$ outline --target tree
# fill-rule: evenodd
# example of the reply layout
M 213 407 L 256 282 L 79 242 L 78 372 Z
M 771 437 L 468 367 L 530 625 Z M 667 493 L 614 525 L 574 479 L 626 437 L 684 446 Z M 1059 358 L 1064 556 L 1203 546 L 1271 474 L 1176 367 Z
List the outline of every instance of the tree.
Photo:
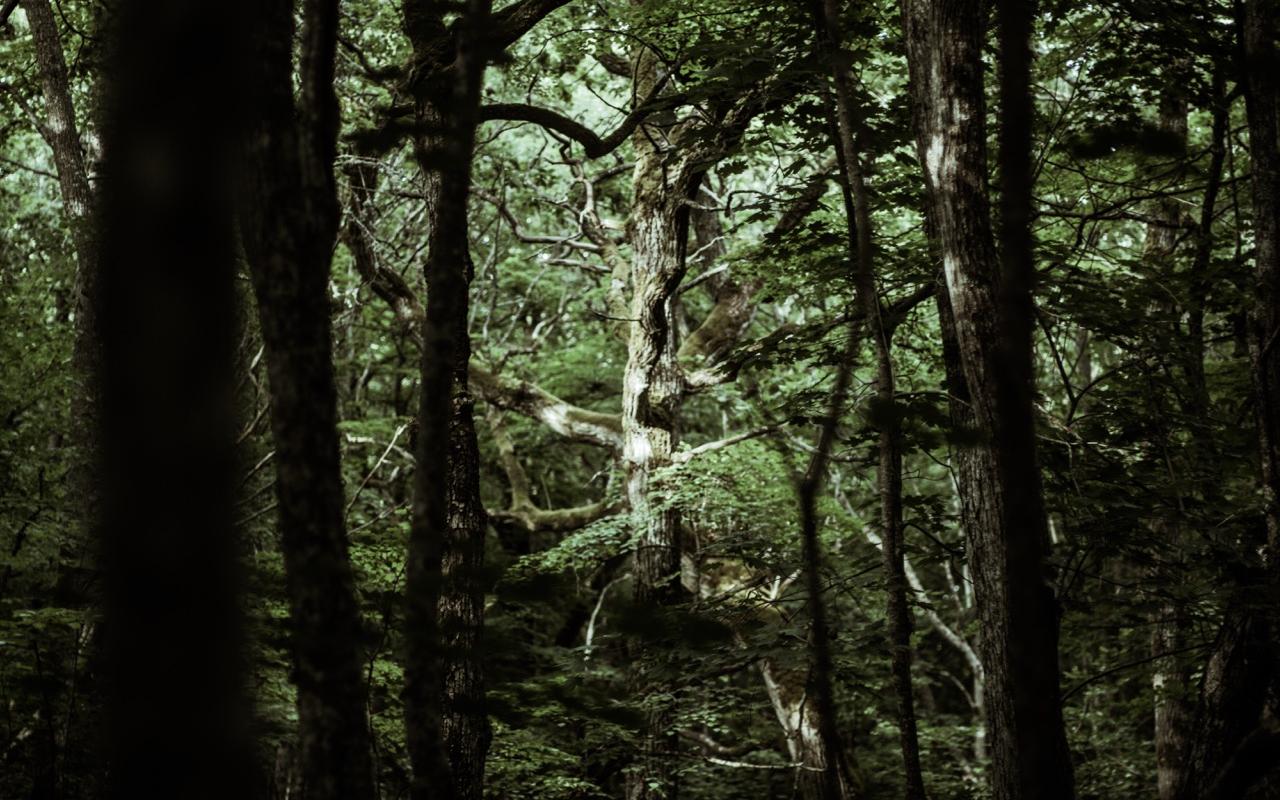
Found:
M 1276 63 L 1274 35 L 1268 28 L 1275 12 L 1264 3 L 1244 3 L 1239 24 L 1244 66 L 1243 79 L 1252 162 L 1251 169 L 1255 244 L 1254 299 L 1248 310 L 1249 352 L 1260 460 L 1260 484 L 1264 504 L 1262 529 L 1250 535 L 1255 548 L 1264 554 L 1260 565 L 1248 557 L 1231 583 L 1223 619 L 1203 673 L 1193 727 L 1198 734 L 1187 742 L 1183 757 L 1185 765 L 1172 792 L 1176 798 L 1239 797 L 1272 770 L 1267 761 L 1274 756 L 1280 736 L 1265 721 L 1268 691 L 1277 674 L 1271 621 L 1274 609 L 1252 598 L 1258 586 L 1272 592 L 1277 584 L 1277 518 L 1276 393 L 1280 383 L 1280 364 L 1266 344 L 1279 319 L 1276 300 L 1280 277 L 1280 251 L 1276 242 L 1280 231 L 1280 155 L 1277 151 L 1277 119 L 1275 78 L 1269 71 Z
M 883 552 L 886 580 L 888 636 L 898 709 L 898 722 L 905 775 L 904 796 L 909 800 L 924 800 L 925 792 L 921 771 L 911 672 L 912 656 L 911 635 L 912 623 L 904 561 L 902 509 L 902 448 L 900 427 L 895 415 L 895 385 L 891 346 L 894 324 L 881 307 L 873 258 L 872 227 L 869 198 L 861 162 L 857 112 L 849 81 L 851 60 L 843 53 L 839 21 L 840 5 L 833 0 L 823 0 L 819 34 L 831 67 L 836 103 L 836 147 L 844 177 L 845 210 L 854 261 L 857 292 L 876 355 L 876 410 L 879 430 L 877 480 L 880 508 L 880 546 Z
M 1060 710 L 1057 642 L 1058 614 L 1045 566 L 1048 537 L 1035 450 L 1031 360 L 1032 282 L 1031 198 L 1029 60 L 1030 12 L 1013 4 L 998 5 L 1001 51 L 1001 253 L 997 255 L 987 195 L 985 109 L 982 73 L 982 4 L 907 2 L 903 6 L 917 125 L 917 148 L 924 168 L 955 327 L 955 341 L 980 442 L 972 473 L 961 470 L 962 490 L 971 509 L 966 532 L 982 628 L 981 646 L 987 687 L 986 704 L 992 736 L 992 785 L 995 797 L 1074 796 L 1072 771 Z
M 414 770 L 413 797 L 481 798 L 489 729 L 484 713 L 482 676 L 478 648 L 484 608 L 482 576 L 485 518 L 479 495 L 478 458 L 471 401 L 467 386 L 470 345 L 468 326 L 468 287 L 472 270 L 468 239 L 467 208 L 481 85 L 489 54 L 489 3 L 472 2 L 455 30 L 446 31 L 442 7 L 414 2 L 405 3 L 405 22 L 416 56 L 415 156 L 428 182 L 432 220 L 425 271 L 428 295 L 423 333 L 422 374 L 414 516 L 407 575 L 406 730 Z M 446 49 L 451 39 L 456 56 L 448 62 L 434 48 Z
M 293 87 L 293 3 L 258 3 L 251 25 L 257 74 L 253 76 L 249 109 L 258 123 L 248 136 L 246 185 L 240 223 L 253 283 L 271 387 L 271 418 L 282 551 L 287 574 L 304 790 L 308 798 L 370 798 L 374 792 L 364 693 L 361 676 L 361 618 L 355 595 L 344 520 L 343 484 L 340 470 L 328 290 L 330 262 L 340 220 L 333 167 L 339 118 L 333 80 L 338 12 L 336 1 L 310 0 L 303 7 L 300 98 L 295 102 Z
M 243 630 L 238 596 L 243 584 L 232 514 L 235 415 L 233 353 L 235 331 L 233 169 L 244 109 L 237 92 L 242 37 L 235 6 L 189 1 L 157 13 L 146 3 L 121 3 L 112 22 L 102 112 L 103 163 L 94 262 L 101 266 L 93 295 L 100 411 L 92 417 L 101 422 L 99 464 L 102 494 L 99 549 L 104 582 L 104 668 L 101 678 L 106 693 L 110 796 L 252 796 L 254 786 L 247 699 L 243 693 Z M 50 13 L 47 4 L 28 4 L 37 16 Z M 74 133 L 71 117 L 62 117 L 63 131 Z

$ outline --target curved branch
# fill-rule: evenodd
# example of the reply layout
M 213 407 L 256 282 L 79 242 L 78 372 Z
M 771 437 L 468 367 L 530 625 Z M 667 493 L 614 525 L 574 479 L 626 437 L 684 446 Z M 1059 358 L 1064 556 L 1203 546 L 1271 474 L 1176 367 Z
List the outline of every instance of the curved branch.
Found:
M 519 413 L 542 422 L 557 433 L 572 440 L 617 450 L 622 448 L 622 425 L 619 415 L 592 411 L 573 405 L 526 381 L 510 379 L 495 375 L 473 362 L 469 369 L 470 389 L 480 397 L 494 406 Z
M 490 104 L 480 107 L 480 121 L 521 121 L 533 123 L 573 140 L 583 146 L 586 156 L 593 159 L 606 155 L 622 145 L 647 117 L 657 111 L 670 108 L 682 100 L 682 95 L 677 94 L 659 99 L 659 95 L 668 80 L 664 77 L 656 83 L 646 99 L 625 117 L 613 132 L 603 137 L 584 125 L 553 110 L 527 104 L 515 103 Z
M 490 43 L 501 51 L 514 43 L 550 13 L 567 4 L 571 0 L 521 0 L 518 2 L 512 3 L 493 13 L 490 19 Z
M 738 443 L 769 434 L 777 430 L 777 426 L 770 425 L 747 431 L 701 445 L 688 450 L 680 451 L 672 455 L 672 463 L 677 464 L 684 464 L 706 453 L 729 447 Z
M 573 507 L 554 509 L 541 509 L 532 500 L 529 479 L 515 452 L 514 445 L 507 432 L 500 412 L 493 411 L 487 416 L 500 462 L 508 477 L 511 496 L 509 507 L 503 510 L 489 512 L 490 518 L 497 524 L 512 524 L 529 533 L 546 532 L 565 532 L 575 530 L 620 510 L 620 503 L 604 500 Z

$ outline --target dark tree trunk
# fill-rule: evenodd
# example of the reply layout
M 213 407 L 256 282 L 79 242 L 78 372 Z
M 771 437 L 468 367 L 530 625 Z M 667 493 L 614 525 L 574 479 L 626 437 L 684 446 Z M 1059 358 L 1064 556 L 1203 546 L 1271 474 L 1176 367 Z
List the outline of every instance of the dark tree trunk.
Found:
M 483 559 L 486 521 L 479 494 L 479 459 L 468 379 L 470 344 L 467 322 L 472 265 L 469 252 L 468 203 L 481 86 L 487 59 L 485 33 L 490 11 L 488 2 L 472 2 L 455 32 L 447 30 L 437 8 L 412 0 L 403 8 L 417 66 L 415 155 L 427 181 L 431 227 L 426 264 L 427 302 L 423 334 L 422 375 L 414 507 L 407 577 L 405 717 L 413 774 L 411 797 L 479 800 L 483 794 L 484 766 L 491 734 L 485 709 L 481 641 L 484 605 Z
M 1057 650 L 1058 616 L 1045 565 L 1048 537 L 1036 456 L 1032 399 L 1031 322 L 1032 243 L 1028 224 L 1031 211 L 1029 54 L 1030 9 L 1013 2 L 1000 4 L 1002 130 L 1002 264 L 997 258 L 988 199 L 984 93 L 981 57 L 985 15 L 977 0 L 904 0 L 903 7 L 918 139 L 955 325 L 956 343 L 980 438 L 971 475 L 961 471 L 961 490 L 969 507 L 968 551 L 980 619 L 992 753 L 991 783 L 996 800 L 1073 797 L 1073 774 L 1061 715 Z
M 898 705 L 897 721 L 904 768 L 904 797 L 908 800 L 924 800 L 925 792 L 921 768 L 912 683 L 912 622 L 904 563 L 902 512 L 902 460 L 900 427 L 894 410 L 895 387 L 891 348 L 893 325 L 881 309 L 874 266 L 870 203 L 861 160 L 857 111 L 849 83 L 852 61 L 841 45 L 838 0 L 824 0 L 819 14 L 820 32 L 832 73 L 836 104 L 836 150 L 844 178 L 845 207 L 851 248 L 855 258 L 854 283 L 876 356 L 876 398 L 871 420 L 878 429 L 877 487 L 880 503 L 881 539 L 887 595 L 886 612 L 892 678 Z
M 362 800 L 375 794 L 361 671 L 361 628 L 345 529 L 331 337 L 328 281 L 339 216 L 333 168 L 339 115 L 333 79 L 338 4 L 332 0 L 306 0 L 303 7 L 301 94 L 295 104 L 293 86 L 293 3 L 280 0 L 254 4 L 253 34 L 257 73 L 249 84 L 256 128 L 249 137 L 247 188 L 241 225 L 255 291 L 269 375 L 279 517 L 291 613 L 294 666 L 298 695 L 300 753 L 306 798 Z
M 1172 585 L 1181 573 L 1176 569 L 1154 567 L 1150 577 L 1168 587 L 1154 611 L 1151 634 L 1152 686 L 1154 697 L 1153 727 L 1159 799 L 1173 800 L 1188 740 L 1191 711 L 1186 690 L 1192 679 L 1190 664 L 1185 655 L 1190 622 L 1187 605 Z M 1196 298 L 1194 285 L 1187 304 L 1188 330 L 1181 364 L 1187 379 L 1185 410 L 1189 418 L 1203 419 L 1209 409 L 1203 369 L 1203 296 Z M 1175 273 L 1179 225 L 1182 218 L 1181 204 L 1167 197 L 1154 202 L 1144 244 L 1144 256 L 1155 270 L 1162 267 L 1170 274 Z M 1187 100 L 1177 83 L 1169 83 L 1162 94 L 1157 125 L 1176 144 L 1179 157 L 1184 156 L 1187 142 Z M 1168 552 L 1167 560 L 1176 564 L 1182 560 L 1186 508 L 1179 495 L 1176 504 L 1159 507 L 1160 516 L 1150 522 L 1152 535 Z M 1155 446 L 1167 450 L 1169 442 L 1168 430 L 1160 425 Z M 1167 316 L 1178 319 L 1181 311 L 1171 301 Z M 1182 332 L 1176 323 L 1170 333 L 1179 336 Z M 1212 182 L 1207 194 L 1214 192 Z
M 242 671 L 238 555 L 233 529 L 235 268 L 232 170 L 243 111 L 239 94 L 243 4 L 193 0 L 169 4 L 161 14 L 147 2 L 120 2 L 108 29 L 109 55 L 104 105 L 100 275 L 95 314 L 101 336 L 101 474 L 104 479 L 100 542 L 105 591 L 110 797 L 250 797 L 252 752 Z
M 1251 346 L 1262 463 L 1261 472 L 1267 535 L 1267 571 L 1273 586 L 1280 573 L 1280 350 L 1273 341 L 1280 327 L 1280 153 L 1277 149 L 1278 119 L 1277 96 L 1280 86 L 1275 71 L 1280 65 L 1275 39 L 1275 26 L 1280 7 L 1274 0 L 1245 0 L 1242 37 L 1245 60 L 1245 90 L 1252 168 L 1252 192 L 1255 250 L 1255 290 L 1251 324 L 1253 340 Z
M 1273 640 L 1274 601 L 1259 600 L 1273 594 L 1280 581 L 1280 387 L 1280 352 L 1273 344 L 1280 320 L 1280 154 L 1277 150 L 1277 57 L 1273 31 L 1278 8 L 1274 0 L 1249 0 L 1243 4 L 1240 32 L 1244 63 L 1243 78 L 1252 162 L 1252 190 L 1255 254 L 1255 290 L 1249 314 L 1249 340 L 1260 453 L 1260 481 L 1264 503 L 1265 533 L 1247 541 L 1228 593 L 1225 616 L 1203 675 L 1193 728 L 1195 734 L 1186 751 L 1181 781 L 1173 795 L 1181 800 L 1242 797 L 1249 784 L 1235 768 L 1266 720 L 1269 689 L 1276 678 L 1276 654 Z M 1251 551 L 1263 553 L 1261 565 L 1254 563 Z

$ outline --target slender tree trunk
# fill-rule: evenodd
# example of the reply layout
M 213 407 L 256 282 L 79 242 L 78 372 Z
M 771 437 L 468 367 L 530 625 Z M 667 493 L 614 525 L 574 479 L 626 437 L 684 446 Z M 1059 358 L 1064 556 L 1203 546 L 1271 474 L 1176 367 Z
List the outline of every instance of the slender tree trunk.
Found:
M 961 490 L 970 505 L 969 556 L 980 619 L 989 726 L 992 736 L 992 789 L 997 800 L 1073 797 L 1073 774 L 1061 715 L 1057 653 L 1058 616 L 1045 568 L 1048 535 L 1035 448 L 1032 396 L 1031 323 L 1032 242 L 1028 223 L 1031 211 L 1029 56 L 1030 9 L 1014 3 L 999 4 L 1002 53 L 1002 265 L 997 259 L 987 193 L 985 111 L 981 57 L 985 15 L 977 0 L 904 0 L 903 7 L 918 139 L 955 325 L 956 343 L 980 437 L 972 475 L 961 474 Z
M 276 489 L 291 613 L 294 665 L 298 696 L 300 747 L 305 796 L 309 799 L 360 800 L 373 797 L 374 789 L 360 657 L 361 627 L 345 531 L 331 337 L 328 281 L 339 216 L 333 170 L 338 119 L 333 72 L 338 13 L 335 0 L 306 0 L 303 6 L 301 94 L 295 105 L 293 85 L 293 3 L 271 0 L 255 5 L 256 18 L 251 21 L 259 72 L 249 84 L 257 128 L 249 138 L 248 183 L 241 226 L 257 300 L 272 396 L 271 421 L 276 453 Z
M 1183 655 L 1190 621 L 1185 602 L 1171 593 L 1155 610 L 1151 634 L 1152 682 L 1154 697 L 1154 739 L 1157 773 L 1157 786 L 1160 800 L 1172 800 L 1187 744 L 1190 712 L 1184 691 L 1192 679 L 1190 665 Z M 1151 213 L 1153 221 L 1147 225 L 1143 256 L 1153 264 L 1162 264 L 1173 274 L 1178 240 L 1178 227 L 1182 216 L 1181 205 L 1176 199 L 1164 198 L 1154 203 Z M 1179 155 L 1185 150 L 1187 141 L 1187 100 L 1176 86 L 1169 86 L 1162 95 L 1157 124 L 1178 146 Z M 1182 503 L 1174 507 L 1162 507 L 1160 516 L 1150 523 L 1153 536 L 1166 547 L 1176 561 L 1181 550 L 1184 523 Z M 1168 447 L 1168 436 L 1161 432 L 1157 447 Z M 1198 374 L 1203 377 L 1202 345 Z M 1159 570 L 1152 570 L 1152 577 L 1160 581 Z
M 1251 775 L 1240 775 L 1241 756 L 1275 710 L 1266 708 L 1278 670 L 1273 635 L 1275 606 L 1257 601 L 1260 594 L 1274 593 L 1280 582 L 1280 416 L 1280 351 L 1273 344 L 1280 326 L 1280 154 L 1277 150 L 1277 84 L 1274 70 L 1280 65 L 1272 32 L 1278 9 L 1274 0 L 1247 0 L 1241 8 L 1240 33 L 1244 59 L 1243 80 L 1251 152 L 1255 261 L 1255 289 L 1249 315 L 1249 341 L 1260 454 L 1260 481 L 1264 506 L 1265 533 L 1244 542 L 1243 565 L 1228 595 L 1225 615 L 1202 679 L 1194 726 L 1195 735 L 1186 750 L 1184 776 L 1173 795 L 1181 800 L 1238 797 L 1269 768 L 1256 766 Z M 1261 564 L 1254 564 L 1251 552 L 1262 552 Z
M 945 278 L 939 273 L 939 282 L 943 283 L 936 295 L 936 301 L 943 354 L 944 388 L 948 396 L 948 413 L 953 442 L 949 448 L 950 466 L 958 487 L 980 487 L 983 464 L 979 450 L 966 442 L 975 436 L 976 422 L 960 357 L 953 312 L 945 286 Z M 981 764 L 988 759 L 985 672 L 980 661 L 974 670 L 974 708 L 975 720 L 974 757 Z M 990 509 L 974 492 L 959 491 L 961 525 L 967 541 L 972 541 L 974 533 L 990 522 L 986 514 Z M 932 231 L 933 227 L 926 218 L 926 228 Z M 935 234 L 929 233 L 931 240 L 936 240 Z
M 479 497 L 479 458 L 468 378 L 470 343 L 468 328 L 469 286 L 472 268 L 469 250 L 468 203 L 481 87 L 487 58 L 484 36 L 490 13 L 490 3 L 471 1 L 454 40 L 446 31 L 438 9 L 429 3 L 410 0 L 403 9 L 417 64 L 415 154 L 428 185 L 430 230 L 426 265 L 427 303 L 423 333 L 422 376 L 413 519 L 407 577 L 405 720 L 413 773 L 411 797 L 479 800 L 483 794 L 484 766 L 491 734 L 485 709 L 481 643 L 484 605 L 483 560 L 486 519 Z M 457 55 L 449 68 L 440 68 L 438 48 L 446 46 Z
M 1246 0 L 1244 4 L 1243 47 L 1245 58 L 1245 91 L 1252 165 L 1252 191 L 1255 251 L 1255 300 L 1251 318 L 1253 370 L 1262 462 L 1261 473 L 1267 534 L 1266 568 L 1272 587 L 1280 576 L 1280 351 L 1274 340 L 1280 328 L 1280 153 L 1277 149 L 1279 85 L 1275 71 L 1280 65 L 1274 34 L 1280 7 L 1275 0 Z
M 68 476 L 80 533 L 88 537 L 101 512 L 98 506 L 99 483 L 95 471 L 100 426 L 97 417 L 99 402 L 97 387 L 101 358 L 94 315 L 99 253 L 95 220 L 95 203 L 84 158 L 61 39 L 49 0 L 21 0 L 31 30 L 45 113 L 39 132 L 52 151 L 62 202 L 62 215 L 72 236 L 76 259 L 71 302 L 74 332 L 72 358 L 74 386 L 70 404 L 71 427 L 79 434 L 74 437 Z M 47 734 L 42 735 L 34 769 L 37 773 L 35 796 L 54 799 L 61 795 L 60 754 L 62 747 L 54 728 L 54 709 L 61 693 L 55 680 L 44 693 Z M 54 651 L 52 669 L 62 672 L 61 655 Z
M 836 103 L 836 149 L 844 177 L 847 223 L 856 263 L 854 281 L 876 354 L 876 401 L 872 420 L 878 429 L 878 454 L 877 487 L 880 502 L 881 534 L 887 595 L 886 612 L 892 676 L 898 707 L 897 721 L 904 768 L 904 797 L 908 800 L 923 800 L 925 796 L 912 688 L 912 623 L 904 561 L 902 515 L 902 462 L 900 426 L 894 410 L 895 386 L 891 351 L 892 325 L 885 317 L 880 305 L 874 264 L 870 204 L 861 162 L 857 112 L 849 81 L 851 59 L 841 46 L 838 0 L 824 0 L 819 13 L 820 33 L 831 66 Z
M 101 475 L 104 479 L 100 545 L 103 570 L 110 762 L 108 797 L 250 797 L 252 752 L 241 659 L 239 555 L 233 530 L 235 273 L 232 168 L 241 130 L 242 3 L 189 0 L 170 3 L 161 14 L 148 2 L 119 2 L 106 32 L 109 52 L 104 84 L 101 256 L 95 314 L 101 339 Z
M 98 248 L 93 220 L 94 202 L 70 89 L 68 72 L 54 15 L 49 0 L 21 0 L 32 34 L 45 109 L 45 120 L 40 132 L 52 150 L 63 206 L 63 213 L 71 233 L 77 261 L 72 306 L 76 322 L 74 361 L 81 381 L 86 380 L 96 365 L 91 302 L 97 270 Z M 93 413 L 92 394 L 81 400 L 83 407 L 72 410 L 77 416 Z

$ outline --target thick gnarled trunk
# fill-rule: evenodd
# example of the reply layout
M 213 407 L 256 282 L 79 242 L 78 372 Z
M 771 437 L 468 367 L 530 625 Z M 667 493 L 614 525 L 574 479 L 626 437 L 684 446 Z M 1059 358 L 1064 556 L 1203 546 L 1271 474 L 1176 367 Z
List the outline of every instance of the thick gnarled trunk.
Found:
M 656 483 L 658 471 L 671 465 L 678 437 L 677 421 L 682 404 L 683 384 L 678 358 L 677 330 L 673 312 L 675 291 L 685 271 L 683 237 L 687 233 L 688 209 L 681 205 L 687 193 L 674 194 L 666 179 L 665 156 L 643 130 L 633 139 L 638 154 L 634 175 L 634 196 L 629 233 L 633 249 L 628 331 L 628 356 L 623 379 L 622 416 L 622 458 L 625 475 L 625 491 L 637 537 L 633 571 L 635 602 L 659 611 L 680 601 L 683 596 L 679 510 L 663 504 Z M 674 712 L 642 662 L 633 678 L 645 704 L 646 726 L 638 760 L 628 775 L 627 800 L 674 800 L 678 793 Z M 654 58 L 647 53 L 641 55 L 635 88 L 644 97 L 656 82 Z

